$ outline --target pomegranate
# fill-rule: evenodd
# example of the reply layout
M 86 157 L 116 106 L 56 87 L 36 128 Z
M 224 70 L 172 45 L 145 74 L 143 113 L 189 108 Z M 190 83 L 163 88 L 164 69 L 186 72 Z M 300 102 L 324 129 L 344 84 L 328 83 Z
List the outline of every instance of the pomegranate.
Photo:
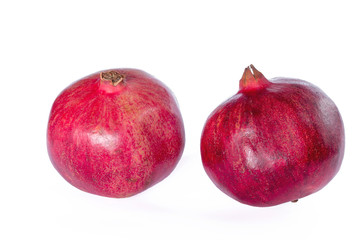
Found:
M 215 109 L 208 118 L 203 130 L 201 140 L 201 153 L 203 165 L 207 174 L 219 189 L 239 202 L 254 206 L 264 207 L 277 205 L 289 201 L 296 201 L 321 189 L 337 174 L 342 162 L 344 151 L 344 127 L 339 111 L 330 98 L 317 87 L 305 81 L 287 78 L 276 78 L 269 81 L 252 65 L 244 70 L 238 93 L 230 98 Z
M 84 191 L 102 196 L 119 198 L 132 196 L 143 191 L 159 182 L 168 176 L 176 166 L 183 152 L 185 141 L 185 136 L 182 118 L 174 96 L 166 86 L 158 80 L 143 71 L 132 69 L 113 69 L 92 74 L 75 82 L 68 87 L 56 98 L 50 113 L 47 132 L 47 140 L 48 152 L 52 163 L 58 172 L 72 185 Z

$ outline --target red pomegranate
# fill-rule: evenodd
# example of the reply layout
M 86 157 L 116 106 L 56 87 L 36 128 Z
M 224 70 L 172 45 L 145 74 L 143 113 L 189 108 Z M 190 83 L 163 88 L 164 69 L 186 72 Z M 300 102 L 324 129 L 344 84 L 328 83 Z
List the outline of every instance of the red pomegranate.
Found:
M 252 65 L 245 70 L 240 83 L 240 90 L 232 97 L 216 108 L 209 117 L 204 127 L 201 139 L 201 154 L 204 168 L 207 174 L 219 189 L 231 197 L 245 204 L 262 207 L 271 206 L 290 201 L 294 201 L 320 190 L 335 176 L 340 168 L 344 152 L 344 127 L 339 111 L 330 98 L 317 87 L 305 81 L 287 78 L 276 78 L 269 81 Z
M 182 118 L 174 96 L 166 86 L 150 75 L 142 71 L 133 69 L 114 69 L 96 73 L 79 80 L 67 87 L 56 99 L 51 110 L 48 124 L 47 137 L 47 145 L 50 158 L 57 171 L 72 185 L 87 192 L 103 196 L 119 198 L 132 196 L 152 186 L 167 177 L 176 166 L 183 152 L 185 141 L 185 136 Z

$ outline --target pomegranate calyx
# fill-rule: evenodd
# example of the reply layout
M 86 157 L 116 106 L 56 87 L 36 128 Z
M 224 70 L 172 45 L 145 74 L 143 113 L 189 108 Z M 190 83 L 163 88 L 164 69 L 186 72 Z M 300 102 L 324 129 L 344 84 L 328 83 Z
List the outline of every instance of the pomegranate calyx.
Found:
M 102 72 L 101 71 L 100 75 L 101 80 L 107 81 L 111 81 L 111 84 L 114 86 L 116 86 L 123 81 L 125 77 L 117 71 L 111 70 L 112 71 Z
M 242 77 L 239 83 L 239 90 L 244 93 L 247 92 L 263 89 L 271 83 L 264 77 L 264 75 L 260 72 L 251 64 L 251 65 L 246 68 L 245 69 Z

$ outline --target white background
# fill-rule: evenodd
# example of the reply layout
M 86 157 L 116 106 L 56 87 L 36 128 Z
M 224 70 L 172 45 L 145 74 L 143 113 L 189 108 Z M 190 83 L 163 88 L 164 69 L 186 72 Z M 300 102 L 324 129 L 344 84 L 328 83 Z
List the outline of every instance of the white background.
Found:
M 361 168 L 361 89 L 362 38 L 361 29 L 362 17 L 359 1 L 159 1 L 11 1 L 0 1 L 0 63 L 1 75 L 0 98 L 1 109 L 0 128 L 1 149 L 0 186 L 0 239 L 277 239 L 362 239 L 361 228 Z M 299 78 L 316 84 L 332 98 L 339 108 L 345 123 L 346 135 L 346 152 L 340 172 L 324 189 L 295 203 L 288 203 L 268 208 L 250 207 L 233 200 L 217 189 L 204 172 L 199 152 L 200 134 L 206 118 L 215 107 L 237 92 L 239 80 L 245 67 L 252 63 L 268 78 L 283 76 Z M 46 126 L 51 105 L 60 91 L 74 81 L 100 69 L 128 67 L 143 69 L 165 83 L 177 97 L 184 120 L 187 138 L 184 154 L 178 166 L 168 178 L 145 192 L 127 199 L 110 199 L 89 194 L 72 187 L 58 174 L 49 161 L 46 146 Z

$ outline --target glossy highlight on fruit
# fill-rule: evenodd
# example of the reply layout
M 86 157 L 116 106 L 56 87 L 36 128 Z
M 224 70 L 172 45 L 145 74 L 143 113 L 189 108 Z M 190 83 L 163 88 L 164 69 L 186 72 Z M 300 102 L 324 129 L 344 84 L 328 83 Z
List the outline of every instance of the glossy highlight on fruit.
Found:
M 337 174 L 342 162 L 344 151 L 344 127 L 339 111 L 331 99 L 317 87 L 303 80 L 287 78 L 275 78 L 269 81 L 251 64 L 245 71 L 240 82 L 240 89 L 236 94 L 216 108 L 207 119 L 201 136 L 201 154 L 203 165 L 207 174 L 219 189 L 236 200 L 249 205 L 263 207 L 276 205 L 290 201 L 294 201 L 311 194 L 321 189 Z
M 52 163 L 58 172 L 72 185 L 84 191 L 102 196 L 118 198 L 132 196 L 145 190 L 164 179 L 173 171 L 181 157 L 185 142 L 185 134 L 182 118 L 176 100 L 170 90 L 161 82 L 143 71 L 134 69 L 112 69 L 95 73 L 76 81 L 61 92 L 54 102 L 50 113 L 47 132 L 47 140 L 48 152 Z

